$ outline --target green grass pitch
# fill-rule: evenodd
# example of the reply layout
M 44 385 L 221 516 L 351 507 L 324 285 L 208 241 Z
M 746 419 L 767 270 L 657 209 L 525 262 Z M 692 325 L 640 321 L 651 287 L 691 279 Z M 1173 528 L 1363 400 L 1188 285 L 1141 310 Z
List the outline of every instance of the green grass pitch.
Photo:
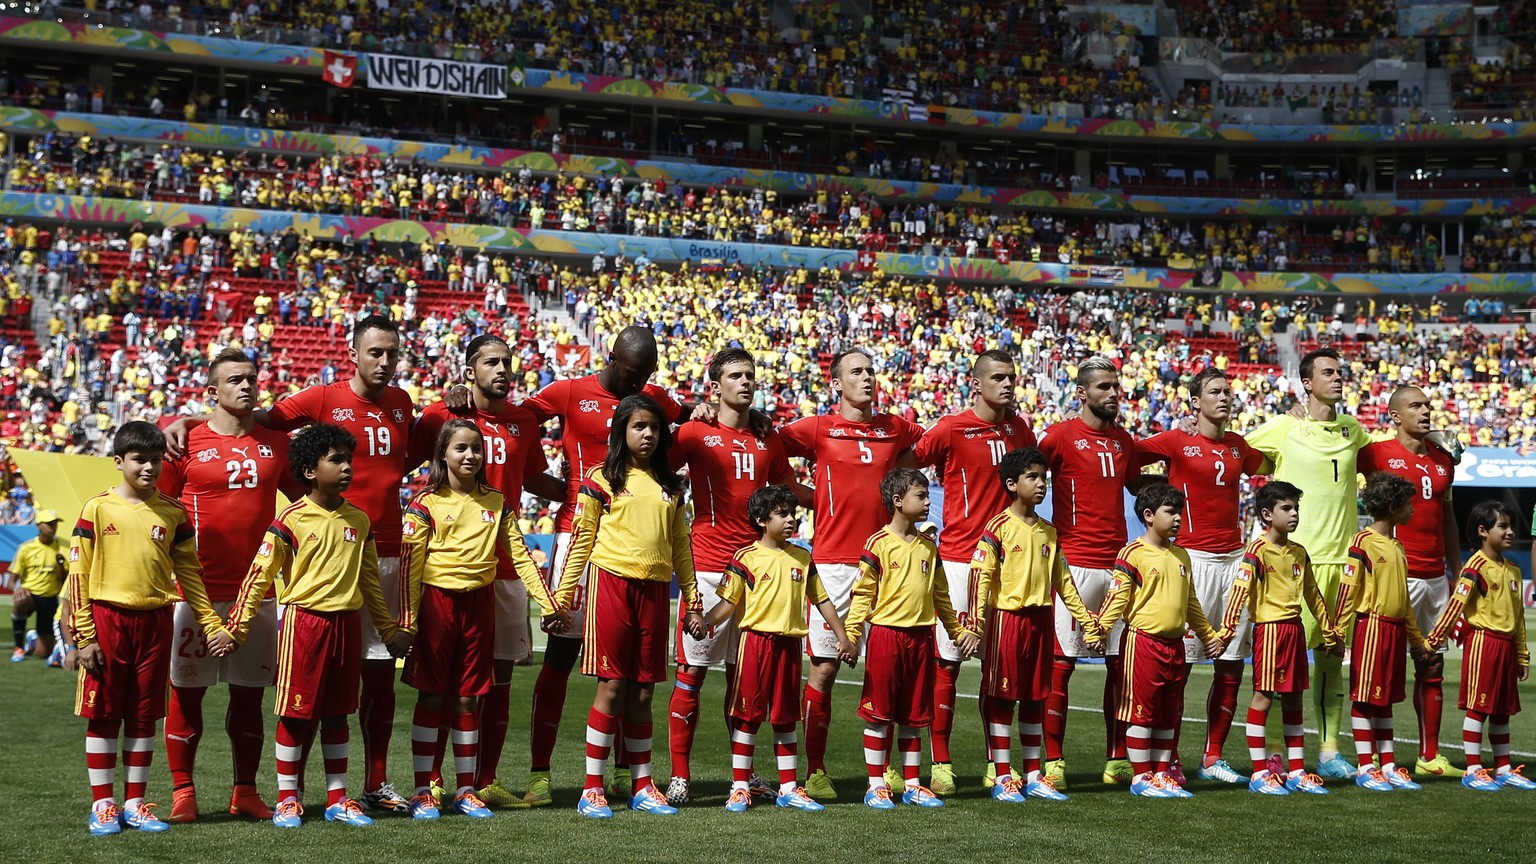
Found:
M 974 698 L 961 697 L 953 745 L 961 789 L 942 810 L 870 813 L 860 803 L 864 781 L 855 685 L 837 687 L 829 765 L 841 797 L 822 814 L 791 813 L 760 805 L 744 816 L 722 812 L 730 761 L 719 709 L 724 678 L 713 672 L 704 689 L 705 718 L 693 758 L 694 802 L 675 818 L 652 817 L 620 810 L 611 822 L 593 823 L 578 816 L 573 806 L 583 771 L 584 720 L 593 690 L 590 680 L 574 676 L 555 762 L 556 805 L 539 810 L 503 812 L 485 823 L 447 815 L 438 823 L 413 824 L 409 818 L 385 817 L 371 830 L 325 824 L 321 816 L 319 758 L 311 761 L 306 827 L 288 832 L 221 814 L 229 790 L 228 744 L 221 727 L 226 696 L 215 688 L 204 705 L 209 728 L 198 759 L 203 821 L 161 834 L 91 838 L 85 831 L 88 803 L 82 744 L 84 722 L 72 716 L 73 676 L 32 660 L 0 669 L 0 699 L 6 717 L 0 787 L 0 860 L 120 862 L 288 862 L 495 861 L 619 861 L 639 854 L 652 861 L 869 862 L 1059 861 L 1064 862 L 1317 862 L 1358 859 L 1376 862 L 1468 861 L 1484 855 L 1519 861 L 1529 850 L 1527 831 L 1536 793 L 1472 794 L 1451 780 L 1431 781 L 1421 793 L 1368 793 L 1332 780 L 1333 795 L 1265 799 L 1238 788 L 1194 781 L 1192 801 L 1148 801 L 1099 783 L 1103 740 L 1101 715 L 1102 667 L 1083 667 L 1074 678 L 1068 742 L 1070 802 L 1005 805 L 992 802 L 980 785 L 982 736 Z M 507 786 L 521 789 L 527 766 L 528 705 L 536 668 L 519 668 L 514 682 L 513 721 L 502 764 Z M 415 695 L 401 686 L 390 772 L 399 787 L 409 788 L 409 717 Z M 1448 656 L 1443 742 L 1459 744 L 1461 716 L 1454 708 L 1459 654 Z M 662 784 L 667 776 L 665 702 L 670 686 L 657 687 L 656 769 Z M 1536 765 L 1536 721 L 1528 713 L 1514 718 L 1513 745 Z M 1415 728 L 1410 704 L 1397 708 L 1399 762 L 1413 762 Z M 169 812 L 170 786 L 162 748 L 157 747 L 149 797 Z M 1242 724 L 1247 698 L 1246 684 L 1226 756 L 1242 772 L 1247 764 Z M 1211 673 L 1197 666 L 1189 685 L 1186 715 L 1201 715 Z M 259 787 L 270 802 L 274 789 L 270 718 Z M 1184 754 L 1192 759 L 1204 737 L 1204 724 L 1186 722 Z M 351 788 L 360 783 L 361 743 L 354 721 Z M 771 737 L 757 752 L 760 772 L 773 776 Z M 969 663 L 962 679 L 962 693 L 977 691 L 977 664 Z M 1272 712 L 1271 748 L 1278 748 L 1278 710 Z M 1461 763 L 1460 747 L 1445 747 L 1452 762 Z M 857 682 L 859 671 L 843 670 L 842 681 Z

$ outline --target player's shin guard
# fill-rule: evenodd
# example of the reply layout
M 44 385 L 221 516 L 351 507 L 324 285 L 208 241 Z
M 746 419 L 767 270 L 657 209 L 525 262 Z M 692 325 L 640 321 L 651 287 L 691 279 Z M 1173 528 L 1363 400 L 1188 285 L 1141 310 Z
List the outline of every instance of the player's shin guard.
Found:
M 950 749 L 950 738 L 954 720 L 954 705 L 956 700 L 959 663 L 938 662 L 937 667 L 933 695 L 933 719 L 930 731 L 930 740 L 933 763 L 947 763 L 951 762 Z
M 90 720 L 87 725 L 85 744 L 86 762 L 93 806 L 114 799 L 115 774 L 118 760 L 118 743 L 120 720 Z
M 531 771 L 549 771 L 552 753 L 556 743 L 571 669 L 562 669 L 546 661 L 540 670 L 535 682 L 531 708 L 531 720 L 530 739 Z M 550 643 L 571 641 L 563 639 L 549 639 Z
M 173 789 L 180 789 L 194 785 L 194 771 L 197 748 L 204 728 L 202 707 L 207 688 L 191 688 L 171 687 L 164 727 L 164 734 L 167 765 L 171 774 Z
M 1438 738 L 1440 733 L 1444 699 L 1443 688 L 1443 679 L 1439 677 L 1415 678 L 1413 701 L 1418 722 L 1420 743 L 1420 758 L 1427 762 L 1439 757 Z
M 1106 676 L 1102 705 L 1106 723 L 1106 759 L 1112 760 L 1127 759 L 1124 724 L 1118 719 L 1118 714 L 1121 691 L 1124 684 L 1122 679 L 1123 671 L 1122 658 L 1116 655 L 1110 655 L 1105 658 Z
M 756 734 L 760 724 L 732 718 L 730 734 L 730 744 L 733 788 L 747 788 L 753 771 L 756 739 Z
M 884 777 L 884 772 L 889 753 L 889 724 L 870 722 L 866 721 L 863 737 L 864 745 L 864 755 L 869 786 L 870 790 L 887 787 Z
M 441 726 L 444 713 L 442 707 L 432 708 L 420 701 L 415 705 L 411 730 L 412 762 L 414 778 L 415 794 L 423 794 L 428 791 L 433 778 L 435 755 L 441 733 Z
M 130 811 L 143 801 L 149 778 L 152 763 L 155 726 L 154 722 L 125 722 L 122 754 L 125 778 L 124 809 Z
M 363 741 L 365 760 L 364 790 L 375 790 L 388 780 L 387 767 L 388 750 L 392 734 L 396 707 L 395 692 L 395 664 L 393 660 L 364 660 L 362 664 L 362 682 L 359 703 L 359 722 Z M 322 745 L 326 737 L 322 731 Z
M 1075 662 L 1069 658 L 1057 657 L 1053 660 L 1050 692 L 1045 704 L 1044 732 L 1045 760 L 1054 761 L 1063 759 L 1063 744 L 1067 721 L 1069 683 L 1075 668 Z
M 1487 715 L 1473 710 L 1467 710 L 1463 724 L 1462 731 L 1463 749 L 1465 756 L 1468 774 L 1473 773 L 1482 766 L 1482 749 L 1484 729 L 1487 721 Z
M 323 719 L 320 734 L 327 788 L 327 806 L 339 803 L 346 798 L 346 790 L 349 758 L 350 732 L 346 717 Z
M 280 717 L 275 734 L 275 761 L 278 795 L 278 801 L 296 800 L 302 774 L 304 753 L 315 732 L 315 721 Z
M 1343 659 L 1320 648 L 1313 650 L 1314 659 L 1311 685 L 1314 705 L 1318 721 L 1320 750 L 1324 753 L 1338 750 L 1338 736 L 1340 732 L 1346 703 L 1347 678 L 1343 670 Z
M 1268 758 L 1266 735 L 1268 712 L 1257 709 L 1250 706 L 1248 710 L 1245 730 L 1253 774 L 1266 770 Z
M 1353 703 L 1351 709 L 1351 722 L 1358 764 L 1362 769 L 1371 768 L 1375 745 L 1375 738 L 1372 706 L 1364 703 Z
M 809 683 L 805 686 L 803 699 L 804 711 L 803 717 L 805 748 L 809 772 L 824 771 L 829 727 L 831 716 L 831 703 L 830 694 L 814 689 Z
M 1133 772 L 1138 777 L 1154 771 L 1152 747 L 1153 730 L 1146 726 L 1126 724 L 1125 729 L 1125 745 L 1127 756 L 1132 765 Z
M 920 772 L 922 760 L 921 749 L 921 729 L 909 726 L 900 726 L 897 733 L 898 745 L 902 759 L 902 772 L 904 784 L 908 789 L 920 786 Z
M 623 722 L 623 741 L 624 753 L 621 758 L 631 771 L 633 793 L 637 794 L 647 787 L 653 785 L 652 770 L 653 723 L 648 721 L 643 723 L 632 721 L 626 717 Z
M 263 688 L 230 685 L 229 690 L 229 703 L 226 715 L 225 730 L 231 742 L 234 786 L 254 786 L 264 744 L 264 730 L 262 710 Z
M 457 787 L 455 791 L 456 795 L 474 791 L 475 773 L 480 747 L 478 706 L 477 710 L 466 712 L 456 712 L 452 719 L 451 738 Z
M 482 789 L 496 779 L 500 760 L 507 736 L 510 719 L 510 683 L 494 683 L 480 702 L 480 746 L 474 783 L 475 789 Z
M 691 778 L 690 758 L 699 717 L 700 701 L 700 689 L 704 679 L 703 675 L 688 673 L 679 668 L 668 706 L 669 715 L 668 724 L 672 777 Z
M 620 724 L 615 716 L 602 713 L 593 708 L 589 712 L 586 736 L 586 777 L 584 789 L 603 789 L 607 762 Z
M 1208 728 L 1204 751 L 1205 764 L 1211 764 L 1220 759 L 1234 720 L 1241 683 L 1241 677 L 1226 675 L 1216 675 L 1208 694 L 1207 705 Z
M 779 779 L 779 794 L 787 794 L 792 792 L 798 787 L 797 776 L 797 740 L 795 724 L 773 725 L 776 760 Z
M 1021 748 L 1021 762 L 1026 778 L 1031 781 L 1038 780 L 1041 767 L 1042 718 L 1044 711 L 1044 703 L 1040 700 L 1025 700 L 1019 703 L 1018 714 L 1018 725 Z M 999 776 L 1003 776 L 999 768 Z
M 1511 773 L 1511 751 L 1509 715 L 1491 715 L 1488 727 L 1489 746 L 1493 751 L 1497 776 Z
M 1290 710 L 1282 708 L 1282 728 L 1289 772 L 1293 775 L 1299 775 L 1305 772 L 1304 751 L 1304 712 L 1300 707 Z
M 1011 770 L 1010 742 L 1015 703 L 993 697 L 987 701 L 988 715 L 985 725 L 989 746 L 988 759 L 994 764 L 998 778 L 1006 777 Z M 1020 734 L 1022 739 L 1024 734 L 1021 721 Z

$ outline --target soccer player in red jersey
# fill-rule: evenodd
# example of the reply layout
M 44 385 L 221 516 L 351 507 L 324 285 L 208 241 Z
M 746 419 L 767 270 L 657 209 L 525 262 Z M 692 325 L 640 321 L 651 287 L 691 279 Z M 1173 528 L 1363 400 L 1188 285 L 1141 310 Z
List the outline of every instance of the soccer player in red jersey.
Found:
M 412 429 L 406 465 L 416 466 L 429 459 L 439 432 L 448 421 L 457 417 L 473 420 L 483 435 L 486 483 L 503 493 L 514 507 L 523 490 L 547 500 L 558 500 L 564 496 L 565 483 L 548 474 L 539 421 L 526 407 L 509 404 L 512 352 L 505 340 L 493 334 L 481 334 L 468 342 L 465 353 L 470 405 L 457 411 L 442 400 L 423 410 Z M 480 743 L 475 784 L 479 797 L 492 807 L 511 807 L 517 799 L 497 781 L 497 771 L 510 720 L 510 685 L 516 663 L 531 656 L 527 590 L 510 560 L 500 555 L 494 587 L 496 611 L 493 684 L 479 703 Z M 445 744 L 439 737 L 433 775 L 440 776 Z
M 919 466 L 936 466 L 944 492 L 943 523 L 939 538 L 939 550 L 950 596 L 962 618 L 971 613 L 968 604 L 971 559 L 988 521 L 1008 506 L 1010 499 L 997 471 L 1003 455 L 1012 450 L 1037 446 L 1036 436 L 1026 419 L 1016 414 L 1017 367 L 1011 355 L 998 349 L 980 353 L 971 367 L 972 408 L 942 418 L 922 436 L 913 451 Z M 933 701 L 934 715 L 930 735 L 933 765 L 930 789 L 940 796 L 956 792 L 950 757 L 950 740 L 962 654 L 941 626 L 935 632 L 939 657 Z
M 397 325 L 387 317 L 374 314 L 355 323 L 349 353 L 355 369 L 352 379 L 305 389 L 266 411 L 255 411 L 256 423 L 287 432 L 318 422 L 341 426 L 359 442 L 353 458 L 353 478 L 344 497 L 369 517 L 377 548 L 379 581 L 392 615 L 398 616 L 402 510 L 400 492 L 414 411 L 412 400 L 405 391 L 391 384 L 400 359 L 400 338 Z M 366 765 L 363 801 L 368 808 L 408 814 L 410 805 L 387 780 L 387 758 L 395 712 L 395 660 L 369 620 L 362 620 L 363 663 L 359 710 Z M 184 451 L 184 430 L 200 420 L 182 419 L 166 429 L 174 450 Z
M 215 406 L 209 421 L 190 430 L 185 454 L 166 461 L 157 485 L 162 493 L 180 499 L 193 523 L 208 596 L 220 618 L 226 618 L 237 598 L 249 564 L 275 516 L 279 488 L 294 498 L 305 492 L 289 477 L 286 435 L 255 423 L 257 365 L 238 349 L 227 349 L 214 358 L 208 370 L 209 391 Z M 264 689 L 272 684 L 277 654 L 277 604 L 270 593 L 259 605 L 242 652 L 216 656 L 189 603 L 177 602 L 173 613 L 176 638 L 170 666 L 171 695 L 164 731 L 168 763 L 173 779 L 173 805 L 168 822 L 192 822 L 200 816 L 192 771 L 204 728 L 202 705 L 207 689 L 222 680 L 230 686 L 225 728 L 230 736 L 233 760 L 233 787 L 229 813 L 266 820 L 273 816 L 254 786 L 265 737 L 261 709 Z
M 1265 458 L 1247 444 L 1241 435 L 1226 430 L 1231 414 L 1232 391 L 1225 373 L 1211 366 L 1196 375 L 1189 388 L 1196 410 L 1195 433 L 1172 429 L 1138 443 L 1141 464 L 1164 462 L 1168 467 L 1167 481 L 1186 496 L 1179 544 L 1191 558 L 1195 590 L 1208 621 L 1221 621 L 1244 551 L 1240 521 L 1241 475 L 1259 473 Z M 1245 662 L 1251 651 L 1251 628 L 1245 613 L 1220 657 L 1207 657 L 1202 643 L 1190 633 L 1184 639 L 1187 662 L 1214 661 L 1215 675 L 1207 700 L 1208 731 L 1198 777 L 1236 784 L 1249 781 L 1220 758 L 1233 721 Z M 1176 736 L 1171 773 L 1176 781 L 1183 783 Z
M 1101 607 L 1112 580 L 1117 550 L 1126 545 L 1127 535 L 1122 492 L 1139 487 L 1137 443 L 1118 421 L 1121 391 L 1119 371 L 1106 357 L 1095 356 L 1080 364 L 1076 379 L 1076 398 L 1080 403 L 1079 416 L 1056 423 L 1046 430 L 1039 447 L 1049 460 L 1052 477 L 1052 523 L 1057 528 L 1061 546 L 1082 602 L 1090 609 Z M 1079 625 L 1057 597 L 1055 616 L 1057 642 L 1045 719 L 1046 776 L 1057 789 L 1065 787 L 1065 764 L 1062 748 L 1066 725 L 1068 684 L 1077 659 L 1092 654 Z M 1129 782 L 1132 769 L 1126 755 L 1123 730 L 1116 716 L 1120 701 L 1120 647 L 1123 621 L 1107 634 L 1107 671 L 1103 702 L 1106 725 L 1106 766 L 1102 777 L 1106 783 Z
M 560 444 L 565 458 L 565 489 L 556 519 L 556 539 L 548 570 L 551 586 L 559 580 L 569 548 L 578 492 L 586 473 L 603 465 L 608 451 L 609 429 L 619 402 L 628 395 L 645 394 L 661 407 L 668 423 L 681 423 L 696 413 L 693 405 L 681 405 L 661 387 L 647 383 L 657 368 L 658 352 L 654 334 L 643 326 L 629 326 L 616 335 L 606 366 L 595 374 L 552 382 L 523 404 L 541 424 L 557 417 L 561 420 Z M 523 803 L 531 807 L 552 804 L 549 768 L 563 710 L 568 681 L 583 648 L 585 589 L 584 575 L 575 588 L 569 611 L 574 623 L 562 634 L 550 634 L 534 690 L 530 736 L 531 774 Z M 616 781 L 616 789 L 626 785 Z
M 1369 444 L 1360 450 L 1356 468 L 1366 477 L 1383 470 L 1406 478 L 1416 489 L 1412 518 L 1394 532 L 1407 557 L 1409 599 L 1421 633 L 1430 633 L 1450 600 L 1450 580 L 1459 574 L 1461 562 L 1459 536 L 1451 501 L 1455 464 L 1452 458 L 1425 440 L 1430 434 L 1430 404 L 1427 396 L 1419 387 L 1403 386 L 1391 395 L 1388 408 L 1396 430 L 1393 438 Z M 1444 697 L 1442 688 L 1445 645 L 1440 646 L 1424 660 L 1416 660 L 1413 704 L 1419 723 L 1420 753 L 1415 766 L 1415 774 L 1457 776 L 1462 774 L 1439 752 L 1438 743 Z
M 865 541 L 884 527 L 886 511 L 880 504 L 880 482 L 893 467 L 917 467 L 911 451 L 922 435 L 921 427 L 903 418 L 875 410 L 875 372 L 871 356 L 856 348 L 836 355 L 829 370 L 839 392 L 838 413 L 797 419 L 780 430 L 788 456 L 805 458 L 815 463 L 812 557 L 827 593 L 841 616 L 847 615 Z M 824 765 L 831 710 L 831 690 L 839 664 L 835 623 L 823 620 L 818 610 L 811 609 L 807 650 L 812 662 L 804 694 L 806 751 L 808 766 L 807 793 L 814 799 L 835 799 L 836 794 Z
M 680 427 L 669 456 L 674 470 L 687 468 L 694 514 L 690 533 L 698 583 L 706 616 L 720 600 L 717 594 L 726 565 L 738 551 L 757 540 L 761 532 L 748 518 L 747 504 L 755 491 L 773 483 L 799 488 L 776 431 L 759 438 L 750 426 L 753 399 L 758 389 L 753 355 L 741 348 L 727 348 L 714 355 L 708 369 L 711 394 L 719 401 L 716 423 L 688 423 Z M 701 688 L 710 665 L 726 664 L 728 681 L 732 681 L 738 638 L 733 620 L 711 628 L 703 638 L 695 639 L 678 626 L 676 679 L 669 703 L 669 741 L 672 776 L 667 788 L 668 803 L 676 807 L 688 801 L 689 762 L 699 714 Z M 760 780 L 754 784 L 761 796 L 777 795 L 775 787 Z

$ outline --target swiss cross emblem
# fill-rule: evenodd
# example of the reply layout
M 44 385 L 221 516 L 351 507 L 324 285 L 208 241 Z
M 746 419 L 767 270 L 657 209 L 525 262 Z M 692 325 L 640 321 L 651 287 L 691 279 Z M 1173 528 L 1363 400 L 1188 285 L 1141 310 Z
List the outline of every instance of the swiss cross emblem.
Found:
M 1446 476 L 1445 466 L 1436 464 L 1437 476 Z
M 393 409 L 392 414 L 393 420 L 398 423 L 404 421 L 404 414 L 402 409 Z
M 765 442 L 760 440 L 756 440 L 756 446 L 757 450 L 762 451 L 767 450 Z
M 258 445 L 258 456 L 261 458 L 273 458 L 273 452 L 272 448 L 266 445 Z
M 357 532 L 355 528 L 349 527 L 345 527 L 343 531 L 343 540 L 346 542 L 357 542 Z
M 482 523 L 495 523 L 495 516 L 491 510 L 487 509 L 482 509 Z
M 159 525 L 155 525 L 150 528 L 150 536 L 152 540 L 159 541 L 164 539 L 166 535 L 165 527 Z

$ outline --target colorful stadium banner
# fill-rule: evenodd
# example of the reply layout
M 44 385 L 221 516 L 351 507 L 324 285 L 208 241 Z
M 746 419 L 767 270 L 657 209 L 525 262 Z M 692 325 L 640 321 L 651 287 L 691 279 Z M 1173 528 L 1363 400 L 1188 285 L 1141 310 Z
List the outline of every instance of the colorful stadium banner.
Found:
M 540 172 L 662 180 L 670 184 L 750 186 L 803 195 L 825 190 L 833 199 L 844 193 L 869 193 L 887 201 L 1007 206 L 1047 211 L 1165 215 L 1299 218 L 1416 217 L 1460 218 L 1512 212 L 1536 217 L 1536 197 L 1389 200 L 1384 198 L 1313 200 L 1274 198 L 1233 198 L 1157 195 L 1126 195 L 1109 191 L 1075 192 L 921 182 L 710 165 L 456 145 L 106 115 L 58 112 L 0 105 L 0 129 L 17 134 L 57 131 L 134 141 L 184 143 L 206 148 L 239 148 L 314 157 L 334 153 L 423 160 L 438 167 L 514 171 L 524 167 Z
M 858 251 L 547 230 L 538 230 L 303 213 L 31 193 L 0 192 L 0 217 L 125 227 L 137 222 L 226 233 L 237 228 L 276 232 L 289 227 L 322 240 L 370 236 L 379 241 L 444 242 L 454 246 L 513 252 L 582 256 L 643 256 L 662 264 L 715 260 L 727 265 L 857 269 Z M 1222 271 L 1207 282 L 1197 271 L 1157 268 L 1074 265 L 900 254 L 874 253 L 874 266 L 883 272 L 915 278 L 1011 282 L 1034 285 L 1180 290 L 1201 288 L 1232 292 L 1293 293 L 1531 293 L 1536 290 L 1536 273 L 1457 274 L 1407 274 L 1240 272 Z
M 1468 447 L 1465 452 L 1461 463 L 1457 465 L 1454 485 L 1461 486 L 1503 488 L 1525 488 L 1536 487 L 1536 452 L 1523 448 Z
M 1083 14 L 1087 17 L 1093 27 L 1094 31 L 1107 34 L 1124 32 L 1139 36 L 1157 36 L 1157 15 L 1159 7 L 1152 5 L 1100 5 L 1094 4 L 1084 10 Z
M 507 70 L 505 66 L 460 61 L 378 54 L 366 54 L 366 85 L 372 89 L 407 92 L 420 92 L 463 97 L 501 100 L 506 98 Z
M 1397 10 L 1397 34 L 1402 37 L 1454 36 L 1471 35 L 1474 18 L 1473 8 L 1470 3 L 1450 3 L 1437 5 L 1400 6 Z
M 943 112 L 947 125 L 1016 132 L 1038 137 L 1213 140 L 1234 143 L 1442 143 L 1536 138 L 1536 122 L 1393 125 L 1274 125 L 1144 121 L 1113 119 L 1059 119 L 1041 115 L 990 112 L 955 106 Z M 615 78 L 519 67 L 508 72 L 510 86 L 567 94 L 576 93 L 688 103 L 713 109 L 730 108 L 809 113 L 859 120 L 884 119 L 928 125 L 930 116 L 938 116 L 931 106 L 908 106 L 898 103 L 768 91 L 722 88 L 679 82 Z M 104 50 L 139 50 L 208 58 L 213 60 L 311 69 L 317 76 L 324 63 L 324 49 L 86 25 L 15 17 L 0 17 L 0 44 L 11 40 L 71 44 L 82 48 Z

